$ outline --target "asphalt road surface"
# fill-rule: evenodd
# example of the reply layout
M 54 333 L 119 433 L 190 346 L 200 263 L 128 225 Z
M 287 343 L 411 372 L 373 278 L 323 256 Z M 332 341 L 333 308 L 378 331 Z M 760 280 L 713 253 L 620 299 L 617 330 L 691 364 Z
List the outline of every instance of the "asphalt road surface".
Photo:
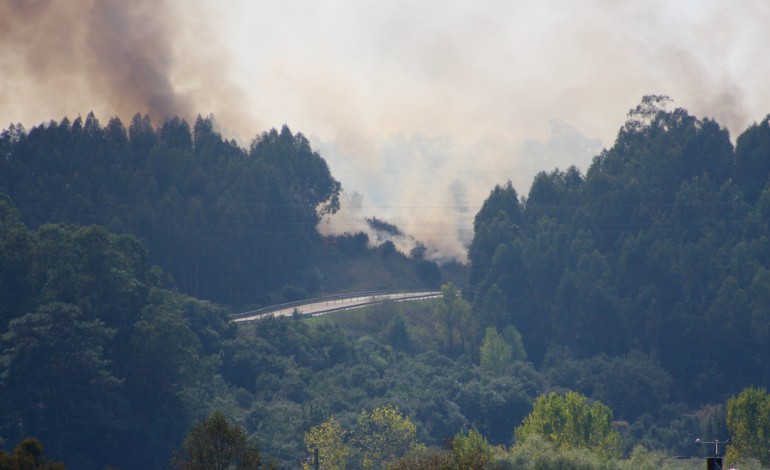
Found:
M 266 311 L 261 309 L 258 314 L 250 315 L 234 319 L 233 321 L 239 323 L 246 323 L 255 321 L 267 315 L 280 316 L 289 316 L 293 315 L 295 311 L 302 315 L 320 315 L 337 311 L 359 308 L 388 300 L 397 301 L 403 301 L 427 299 L 441 297 L 441 291 L 427 291 L 425 292 L 389 293 L 383 294 L 365 295 L 353 294 L 349 297 L 312 301 L 310 303 L 285 307 L 277 306 L 276 310 Z

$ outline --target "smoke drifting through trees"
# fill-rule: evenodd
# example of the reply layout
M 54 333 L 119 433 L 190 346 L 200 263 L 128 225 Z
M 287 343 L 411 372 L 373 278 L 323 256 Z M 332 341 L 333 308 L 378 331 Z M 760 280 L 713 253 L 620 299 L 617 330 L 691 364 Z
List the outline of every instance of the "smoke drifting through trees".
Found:
M 25 75 L 26 81 L 36 86 L 36 93 L 42 98 L 52 94 L 72 95 L 74 99 L 90 98 L 91 102 L 108 103 L 107 108 L 111 113 L 129 117 L 136 112 L 147 113 L 157 120 L 176 115 L 188 117 L 195 111 L 189 99 L 175 89 L 170 77 L 174 62 L 172 25 L 175 12 L 173 4 L 167 1 L 77 0 L 68 1 L 42 0 L 11 0 L 0 4 L 0 40 L 5 51 L 2 69 Z M 81 109 L 90 103 L 80 103 Z
M 432 237 L 450 257 L 463 257 L 464 247 L 454 230 L 463 217 L 445 208 L 457 206 L 448 187 L 456 179 L 466 186 L 471 215 L 494 185 L 509 180 L 524 195 L 536 171 L 575 165 L 584 170 L 592 155 L 584 147 L 559 149 L 559 159 L 548 159 L 548 141 L 565 130 L 547 130 L 549 120 L 566 123 L 595 152 L 612 141 L 628 109 L 647 93 L 667 94 L 698 116 L 711 116 L 736 135 L 770 109 L 766 83 L 770 62 L 761 60 L 768 40 L 769 2 L 614 2 L 591 0 L 578 6 L 562 0 L 539 2 L 492 0 L 483 4 L 448 0 L 439 8 L 417 2 L 361 2 L 356 0 L 271 2 L 196 0 L 125 1 L 107 0 L 4 0 L 0 6 L 0 125 L 21 121 L 27 127 L 52 118 L 83 115 L 92 109 L 101 120 L 117 114 L 125 121 L 137 112 L 149 113 L 157 126 L 164 117 L 214 113 L 226 137 L 236 137 L 244 147 L 259 132 L 285 124 L 326 144 L 319 150 L 347 192 L 364 194 L 364 207 L 386 208 L 360 215 L 381 217 L 409 231 L 433 232 L 414 236 L 422 242 Z
M 488 140 L 464 144 L 447 137 L 432 138 L 423 135 L 397 136 L 382 140 L 371 139 L 364 143 L 343 145 L 316 140 L 312 144 L 327 161 L 350 198 L 342 201 L 342 209 L 319 228 L 326 234 L 366 232 L 372 243 L 382 242 L 381 235 L 372 230 L 363 218 L 374 216 L 396 225 L 406 236 L 390 238 L 401 252 L 408 253 L 419 242 L 427 247 L 427 258 L 440 262 L 454 260 L 465 261 L 467 248 L 472 238 L 473 218 L 494 185 L 511 180 L 521 195 L 525 196 L 536 173 L 541 170 L 551 171 L 557 167 L 564 169 L 571 163 L 584 171 L 602 148 L 598 140 L 589 138 L 565 123 L 551 122 L 548 136 L 545 140 L 529 139 L 513 150 L 504 143 Z

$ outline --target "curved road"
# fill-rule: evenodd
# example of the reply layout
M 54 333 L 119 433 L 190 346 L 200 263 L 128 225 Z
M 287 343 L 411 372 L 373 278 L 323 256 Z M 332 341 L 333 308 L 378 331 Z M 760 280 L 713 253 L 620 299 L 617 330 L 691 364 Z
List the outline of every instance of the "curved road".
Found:
M 233 321 L 237 323 L 246 323 L 255 321 L 267 315 L 280 316 L 292 316 L 296 310 L 300 315 L 320 315 L 337 311 L 359 308 L 388 300 L 397 301 L 403 301 L 427 299 L 441 297 L 442 293 L 438 291 L 424 291 L 426 292 L 372 293 L 360 293 L 347 296 L 334 296 L 326 298 L 308 300 L 307 303 L 295 303 L 278 305 L 272 308 L 262 309 L 235 315 Z

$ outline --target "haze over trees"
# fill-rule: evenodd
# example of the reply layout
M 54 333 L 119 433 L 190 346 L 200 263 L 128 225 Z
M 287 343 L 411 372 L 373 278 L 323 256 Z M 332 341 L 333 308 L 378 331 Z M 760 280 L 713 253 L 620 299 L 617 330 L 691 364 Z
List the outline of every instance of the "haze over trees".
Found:
M 146 117 L 136 116 L 127 129 L 115 118 L 103 127 L 93 115 L 25 130 L 15 124 L 0 134 L 0 235 L 0 445 L 7 450 L 31 435 L 45 446 L 45 455 L 72 468 L 167 468 L 172 453 L 190 457 L 217 435 L 259 447 L 259 466 L 274 459 L 283 468 L 304 463 L 309 445 L 335 446 L 327 461 L 405 468 L 686 468 L 672 456 L 696 456 L 695 439 L 736 439 L 729 459 L 768 466 L 762 442 L 767 433 L 767 393 L 757 386 L 770 381 L 770 273 L 770 117 L 750 127 L 732 143 L 726 130 L 713 120 L 695 118 L 662 97 L 652 95 L 631 111 L 613 146 L 596 157 L 585 175 L 575 168 L 539 173 L 525 197 L 510 184 L 494 187 L 475 219 L 467 285 L 444 284 L 442 299 L 406 304 L 386 303 L 358 312 L 319 318 L 269 318 L 241 327 L 227 321 L 228 307 L 308 295 L 325 285 L 344 286 L 353 278 L 341 265 L 387 264 L 435 286 L 443 274 L 416 249 L 409 259 L 384 244 L 372 251 L 363 233 L 322 240 L 316 229 L 323 216 L 336 210 L 340 186 L 304 137 L 285 128 L 260 134 L 247 150 L 221 138 L 210 119 L 199 118 L 191 129 L 182 119 L 169 120 L 156 130 Z M 389 452 L 384 438 L 395 438 L 403 430 L 408 444 Z M 397 232 L 399 227 L 372 218 L 382 231 Z
M 695 118 L 682 109 L 667 110 L 665 97 L 649 96 L 630 113 L 613 146 L 596 157 L 584 177 L 576 168 L 537 174 L 527 197 L 520 197 L 510 185 L 495 188 L 475 219 L 476 234 L 471 247 L 471 295 L 477 312 L 488 302 L 503 303 L 497 313 L 505 318 L 485 320 L 514 324 L 522 335 L 527 352 L 535 364 L 567 364 L 586 379 L 580 391 L 605 398 L 623 419 L 633 419 L 672 399 L 693 405 L 705 401 L 723 401 L 750 383 L 766 383 L 770 378 L 770 368 L 765 356 L 770 346 L 768 306 L 768 221 L 770 147 L 761 136 L 767 133 L 767 119 L 739 136 L 735 152 L 725 129 L 712 120 Z M 608 366 L 624 357 L 635 365 L 608 374 L 602 370 L 591 372 L 591 361 L 603 361 Z M 623 382 L 630 385 L 623 403 L 617 402 Z M 595 374 L 618 377 L 615 384 L 603 383 Z

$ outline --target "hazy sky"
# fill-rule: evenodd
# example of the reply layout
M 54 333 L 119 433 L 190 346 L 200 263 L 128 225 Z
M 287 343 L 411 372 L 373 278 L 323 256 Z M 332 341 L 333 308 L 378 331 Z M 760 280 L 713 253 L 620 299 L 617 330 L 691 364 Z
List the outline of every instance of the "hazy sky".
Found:
M 610 146 L 628 111 L 646 94 L 667 94 L 697 117 L 713 117 L 735 135 L 770 112 L 770 63 L 766 50 L 770 42 L 770 1 L 648 0 L 629 2 L 613 0 L 470 1 L 256 0 L 0 0 L 0 126 L 19 121 L 28 127 L 41 122 L 94 111 L 103 122 L 117 114 L 126 122 L 135 112 L 150 113 L 158 125 L 168 115 L 214 114 L 223 133 L 247 146 L 250 138 L 265 130 L 285 124 L 309 137 L 347 193 L 363 194 L 361 209 L 341 212 L 324 230 L 341 231 L 358 229 L 361 216 L 377 216 L 395 223 L 431 248 L 435 256 L 463 257 L 473 215 L 494 185 L 510 179 L 524 196 L 536 171 L 577 166 L 584 171 L 601 148 Z

